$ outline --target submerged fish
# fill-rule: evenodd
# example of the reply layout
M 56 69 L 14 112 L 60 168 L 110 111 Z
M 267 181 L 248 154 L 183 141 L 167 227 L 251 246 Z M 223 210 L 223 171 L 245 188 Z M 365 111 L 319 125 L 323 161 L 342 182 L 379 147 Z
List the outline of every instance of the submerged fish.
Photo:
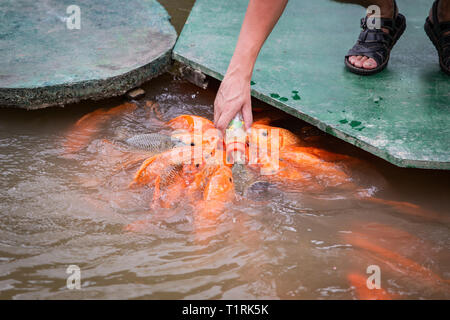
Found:
M 181 129 L 192 131 L 199 130 L 197 131 L 205 132 L 210 129 L 215 129 L 213 122 L 203 117 L 192 115 L 181 115 L 167 122 L 166 125 L 170 127 L 174 130 Z
M 134 111 L 138 107 L 134 104 L 130 103 L 124 103 L 124 104 L 108 109 L 98 109 L 85 115 L 76 122 L 66 135 L 63 143 L 64 153 L 66 155 L 77 153 L 88 145 L 92 140 L 94 136 L 100 132 L 101 128 L 107 121 L 116 116 Z
M 398 252 L 394 251 L 390 248 L 378 244 L 379 240 L 377 235 L 372 235 L 355 232 L 343 235 L 343 238 L 355 248 L 361 249 L 370 254 L 370 257 L 379 261 L 389 267 L 393 271 L 397 272 L 411 278 L 415 281 L 421 281 L 433 286 L 438 285 L 448 284 L 450 280 L 443 279 L 437 274 L 427 267 L 405 256 Z
M 168 208 L 173 206 L 177 202 L 183 199 L 182 195 L 185 188 L 186 188 L 186 184 L 182 176 L 183 164 L 174 164 L 168 166 L 162 170 L 161 174 L 156 178 L 155 183 L 155 191 L 154 189 L 152 208 L 163 207 Z
M 257 177 L 255 173 L 251 171 L 243 164 L 241 164 L 237 163 L 233 165 L 232 170 L 232 175 L 234 179 L 235 187 L 236 192 L 241 195 L 245 195 L 246 192 L 249 187 L 255 182 Z
M 232 172 L 230 168 L 222 165 L 223 166 L 217 166 L 211 174 L 203 192 L 203 200 L 196 204 L 196 215 L 211 220 L 215 220 L 219 214 L 223 212 L 228 204 L 233 200 L 235 196 L 234 181 Z
M 162 152 L 171 149 L 175 147 L 185 145 L 182 141 L 176 138 L 166 135 L 158 133 L 151 133 L 145 134 L 136 135 L 126 140 L 126 143 L 130 146 L 138 149 L 155 152 Z

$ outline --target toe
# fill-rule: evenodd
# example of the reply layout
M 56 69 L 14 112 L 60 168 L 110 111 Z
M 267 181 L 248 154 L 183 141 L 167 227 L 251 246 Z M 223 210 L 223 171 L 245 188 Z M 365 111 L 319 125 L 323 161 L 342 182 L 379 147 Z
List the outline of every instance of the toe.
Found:
M 353 60 L 352 58 L 352 61 L 350 61 L 352 65 L 356 66 L 356 65 L 358 62 L 362 57 L 363 56 L 352 56 Z
M 359 68 L 360 68 L 364 65 L 363 64 L 367 59 L 367 57 L 362 57 L 362 58 L 356 61 L 355 66 Z
M 377 67 L 377 62 L 372 58 L 370 58 L 365 61 L 364 60 L 363 67 L 363 68 L 368 69 L 373 69 Z
M 350 56 L 348 59 L 348 60 L 351 64 L 355 64 L 354 63 L 356 57 L 354 56 Z

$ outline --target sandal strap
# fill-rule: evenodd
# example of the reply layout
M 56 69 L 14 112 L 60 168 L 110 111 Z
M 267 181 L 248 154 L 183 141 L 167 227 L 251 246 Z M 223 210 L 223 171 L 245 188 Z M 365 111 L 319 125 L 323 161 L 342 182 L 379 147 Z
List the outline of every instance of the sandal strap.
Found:
M 346 57 L 353 56 L 365 56 L 374 59 L 377 63 L 377 65 L 381 65 L 384 61 L 386 59 L 388 52 L 387 47 L 378 43 L 373 43 L 375 44 L 370 46 L 366 43 L 362 44 L 357 43 L 351 48 L 346 56 Z
M 390 33 L 395 30 L 396 26 L 398 28 L 402 21 L 399 17 L 398 7 L 395 0 L 393 0 L 394 9 L 393 18 L 379 18 L 380 20 L 380 27 L 388 29 Z M 369 18 L 370 17 L 366 16 L 362 18 L 361 19 L 360 27 L 364 30 L 367 28 L 367 22 Z M 375 19 L 375 16 L 374 18 L 371 19 Z
M 380 18 L 380 28 L 385 28 L 389 30 L 390 31 L 388 32 L 395 31 L 397 21 L 394 21 L 394 19 L 388 18 Z M 376 19 L 374 18 L 370 18 L 367 16 L 362 18 L 361 17 L 360 26 L 360 27 L 364 30 L 368 29 L 368 25 L 367 23 L 369 19 Z M 369 30 L 373 30 L 375 29 L 371 29 Z
M 403 18 L 404 17 L 399 14 L 397 14 L 397 15 L 394 19 L 390 18 L 380 18 L 380 31 L 382 31 L 384 35 L 386 35 L 389 40 L 392 41 L 396 32 L 403 22 Z M 369 29 L 367 23 L 369 19 L 370 18 L 366 16 L 366 17 L 361 18 L 360 25 L 364 32 L 367 30 L 373 31 L 377 29 Z M 387 29 L 389 33 L 386 33 L 381 30 L 382 28 Z
M 397 14 L 395 19 L 387 18 L 380 18 L 380 29 L 369 29 L 367 24 L 369 17 L 365 17 L 361 18 L 360 23 L 362 30 L 355 45 L 350 49 L 346 56 L 346 57 L 353 56 L 365 56 L 374 59 L 377 63 L 377 65 L 381 65 L 387 58 L 391 47 L 393 43 L 395 34 L 397 33 L 399 28 L 400 28 L 404 18 L 399 14 Z M 388 29 L 387 33 L 382 30 L 382 28 Z

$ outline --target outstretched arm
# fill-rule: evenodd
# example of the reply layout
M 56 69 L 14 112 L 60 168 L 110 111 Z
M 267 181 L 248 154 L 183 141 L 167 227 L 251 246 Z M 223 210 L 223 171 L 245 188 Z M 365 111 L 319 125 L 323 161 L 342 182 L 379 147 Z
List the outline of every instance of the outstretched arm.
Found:
M 250 128 L 252 121 L 251 96 L 250 93 L 250 82 L 255 62 L 262 46 L 283 12 L 288 0 L 250 0 L 234 53 L 224 78 L 218 91 L 214 104 L 214 121 L 215 125 L 219 130 L 224 131 L 227 127 L 229 123 L 238 112 L 242 111 L 246 129 Z

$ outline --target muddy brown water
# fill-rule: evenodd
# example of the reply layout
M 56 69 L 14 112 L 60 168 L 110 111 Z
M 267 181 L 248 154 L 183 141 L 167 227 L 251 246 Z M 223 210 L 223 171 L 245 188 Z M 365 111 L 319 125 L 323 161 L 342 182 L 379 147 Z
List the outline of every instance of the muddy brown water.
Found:
M 450 215 L 449 172 L 398 168 L 335 138 L 323 134 L 322 148 L 355 156 L 370 165 L 351 171 L 352 178 L 360 184 L 375 191 L 380 198 L 413 203 L 440 216 L 435 219 L 411 215 L 380 203 L 368 203 L 358 199 L 352 192 L 338 193 L 331 191 L 315 194 L 267 188 L 256 188 L 244 198 L 229 206 L 213 224 L 197 230 L 193 227 L 194 212 L 187 206 L 154 213 L 149 206 L 150 190 L 131 190 L 127 187 L 134 171 L 112 171 L 113 159 L 101 143 L 104 138 L 120 140 L 138 133 L 155 132 L 161 129 L 140 111 L 111 120 L 74 159 L 62 158 L 62 138 L 80 117 L 99 107 L 109 108 L 124 103 L 120 98 L 36 111 L 0 109 L 0 297 L 4 299 L 147 298 L 200 298 L 352 299 L 358 296 L 347 275 L 357 273 L 366 276 L 367 267 L 375 264 L 381 268 L 381 287 L 397 298 L 450 298 L 448 284 L 440 280 L 449 278 L 449 220 Z M 167 74 L 144 85 L 147 94 L 140 104 L 148 100 L 158 101 L 165 121 L 185 113 L 213 117 L 212 105 L 217 87 L 215 82 L 205 91 Z M 78 265 L 81 270 L 81 290 L 69 290 L 66 286 L 68 265 Z M 373 243 L 394 253 L 390 255 L 351 242 L 356 233 L 368 235 Z M 302 134 L 321 134 L 304 123 L 292 118 L 283 125 Z M 151 221 L 143 232 L 127 232 L 123 229 L 128 223 L 147 217 Z M 263 105 L 254 100 L 255 107 Z

